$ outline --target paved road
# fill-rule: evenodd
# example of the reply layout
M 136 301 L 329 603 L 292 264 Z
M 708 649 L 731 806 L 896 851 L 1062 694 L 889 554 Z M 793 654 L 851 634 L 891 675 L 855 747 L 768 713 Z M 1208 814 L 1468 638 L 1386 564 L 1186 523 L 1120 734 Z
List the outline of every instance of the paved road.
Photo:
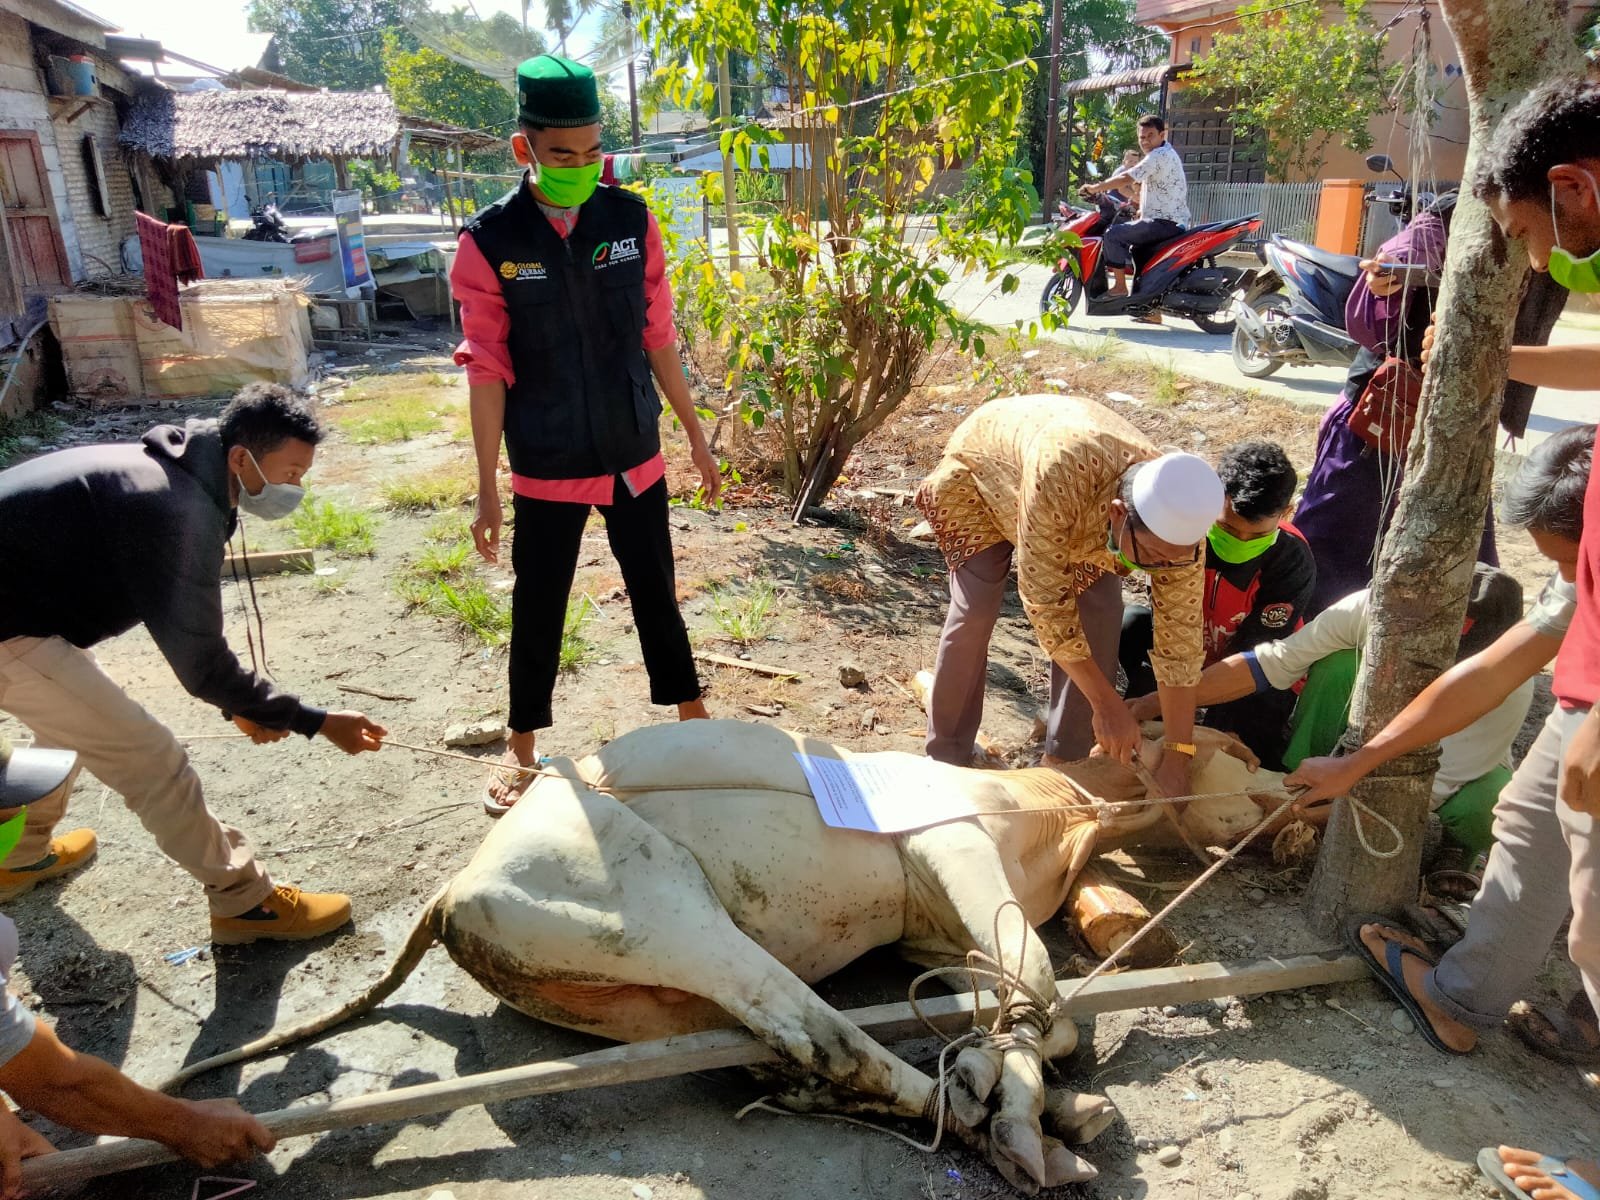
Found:
M 1327 407 L 1336 402 L 1344 379 L 1344 371 L 1321 367 L 1285 367 L 1269 379 L 1249 381 L 1233 366 L 1229 338 L 1205 334 L 1190 322 L 1168 318 L 1162 327 L 1142 325 L 1127 318 L 1085 317 L 1080 307 L 1068 330 L 1044 334 L 1052 340 L 1069 341 L 1095 335 L 1113 335 L 1137 353 L 1157 363 L 1169 363 L 1184 375 L 1236 387 L 1244 386 L 1292 402 Z M 947 291 L 963 311 L 998 327 L 1038 316 L 1038 298 L 1051 272 L 1040 264 L 1013 267 L 1022 282 L 1017 292 L 1001 296 L 997 284 L 986 284 L 980 276 L 955 279 Z M 1600 391 L 1558 392 L 1542 390 L 1536 398 L 1526 444 L 1533 445 L 1569 424 L 1600 420 Z M 1551 342 L 1566 343 L 1600 340 L 1600 325 L 1563 320 L 1557 327 Z

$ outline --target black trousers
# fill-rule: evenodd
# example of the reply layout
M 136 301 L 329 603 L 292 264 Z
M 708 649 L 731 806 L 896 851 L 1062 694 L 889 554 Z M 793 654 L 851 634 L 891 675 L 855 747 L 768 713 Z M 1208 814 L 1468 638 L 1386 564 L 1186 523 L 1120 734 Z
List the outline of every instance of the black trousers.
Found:
M 527 498 L 514 496 L 515 525 L 511 560 L 516 577 L 510 650 L 510 730 L 520 733 L 549 727 L 566 612 L 590 505 Z M 621 570 L 630 601 L 649 679 L 651 703 L 668 705 L 698 700 L 701 690 L 684 622 L 678 609 L 665 479 L 635 497 L 618 477 L 612 504 L 595 506 L 603 517 L 611 550 Z
M 1274 689 L 1207 707 L 1200 722 L 1207 727 L 1233 733 L 1260 757 L 1268 770 L 1282 770 L 1282 756 L 1288 741 L 1288 722 L 1297 699 L 1294 692 Z M 1156 691 L 1156 681 L 1149 659 L 1154 637 L 1152 610 L 1143 606 L 1129 605 L 1124 608 L 1118 660 L 1128 681 L 1125 695 L 1132 698 Z
M 1183 227 L 1167 219 L 1152 218 L 1133 221 L 1111 226 L 1104 235 L 1103 249 L 1107 266 L 1127 270 L 1133 266 L 1133 250 L 1139 247 L 1168 241 L 1178 236 Z

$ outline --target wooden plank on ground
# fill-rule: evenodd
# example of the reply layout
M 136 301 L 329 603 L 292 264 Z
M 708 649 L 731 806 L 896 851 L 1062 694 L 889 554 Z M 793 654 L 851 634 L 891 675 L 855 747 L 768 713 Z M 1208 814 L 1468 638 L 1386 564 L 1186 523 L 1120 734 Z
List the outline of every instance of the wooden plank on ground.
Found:
M 314 569 L 314 552 L 308 549 L 291 549 L 287 550 L 264 550 L 252 551 L 247 555 L 225 555 L 222 567 L 223 578 L 231 578 L 236 564 L 242 577 L 247 565 L 251 575 L 256 576 L 294 572 L 307 573 Z
M 260 1115 L 262 1121 L 279 1139 L 375 1123 L 413 1119 L 473 1105 L 498 1103 L 533 1095 L 657 1079 L 698 1071 L 775 1061 L 773 1049 L 741 1028 L 617 1046 L 581 1055 L 329 1102 L 302 1104 Z M 1103 976 L 1091 982 L 1067 1007 L 1073 1017 L 1352 981 L 1367 976 L 1362 959 L 1339 950 L 1316 954 L 1178 966 Z M 177 1156 L 157 1142 L 126 1139 L 24 1160 L 23 1179 L 27 1193 L 71 1185 L 95 1177 L 173 1161 Z M 926 1034 L 927 1029 L 907 1002 L 849 1010 L 844 1015 L 880 1042 L 889 1043 Z M 924 1017 L 949 1034 L 969 1027 L 974 1019 L 974 997 L 968 994 L 933 996 L 920 1002 Z M 992 992 L 978 996 L 977 1014 L 991 1019 L 997 1003 Z M 1058 994 L 1064 997 L 1079 985 L 1076 979 L 1058 983 Z
M 739 669 L 777 678 L 800 680 L 802 676 L 797 671 L 749 660 L 743 660 L 709 652 L 695 652 L 694 657 L 698 660 L 715 666 Z

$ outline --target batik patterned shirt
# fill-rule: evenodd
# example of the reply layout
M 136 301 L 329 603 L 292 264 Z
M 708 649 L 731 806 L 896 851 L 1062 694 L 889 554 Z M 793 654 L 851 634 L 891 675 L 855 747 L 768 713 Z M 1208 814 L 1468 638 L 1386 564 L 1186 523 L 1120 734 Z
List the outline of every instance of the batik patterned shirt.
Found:
M 1110 504 L 1129 465 L 1158 457 L 1158 451 L 1133 425 L 1105 407 L 1084 399 L 1055 395 L 1033 395 L 993 400 L 969 416 L 953 433 L 941 463 L 921 485 L 915 499 L 931 525 L 949 567 L 955 570 L 977 553 L 1004 542 L 1014 547 L 1020 599 L 1044 650 L 1056 662 L 1084 661 L 1092 657 L 1077 607 L 1077 596 L 1103 576 L 1118 569 L 1108 545 Z M 1196 684 L 1203 664 L 1202 611 L 1203 561 L 1187 566 L 1150 572 L 1155 631 L 1151 662 L 1159 683 L 1175 687 Z

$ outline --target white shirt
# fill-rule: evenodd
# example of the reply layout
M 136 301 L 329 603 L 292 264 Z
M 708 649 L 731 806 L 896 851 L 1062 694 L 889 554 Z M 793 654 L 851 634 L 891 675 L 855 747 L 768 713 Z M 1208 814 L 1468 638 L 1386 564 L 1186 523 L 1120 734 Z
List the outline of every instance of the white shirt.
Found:
M 1500 705 L 1460 731 L 1441 740 L 1439 766 L 1432 785 L 1433 808 L 1437 808 L 1462 787 L 1499 766 L 1510 766 L 1510 750 L 1524 723 L 1534 694 L 1534 681 L 1530 678 L 1512 692 Z M 1339 649 L 1363 650 L 1368 632 L 1369 589 L 1363 589 L 1336 602 L 1295 633 L 1281 640 L 1259 644 L 1254 649 L 1255 660 L 1269 683 L 1278 690 L 1291 688 L 1318 661 Z M 1552 592 L 1548 585 L 1540 603 Z
M 1170 144 L 1163 142 L 1127 171 L 1128 175 L 1141 184 L 1139 219 L 1163 219 L 1187 226 L 1191 219 L 1187 201 L 1187 183 L 1181 158 Z
M 9 918 L 0 916 L 0 1064 L 8 1062 L 27 1046 L 35 1032 L 35 1019 L 32 1013 L 20 1005 L 7 986 L 17 957 L 19 944 L 16 926 Z

